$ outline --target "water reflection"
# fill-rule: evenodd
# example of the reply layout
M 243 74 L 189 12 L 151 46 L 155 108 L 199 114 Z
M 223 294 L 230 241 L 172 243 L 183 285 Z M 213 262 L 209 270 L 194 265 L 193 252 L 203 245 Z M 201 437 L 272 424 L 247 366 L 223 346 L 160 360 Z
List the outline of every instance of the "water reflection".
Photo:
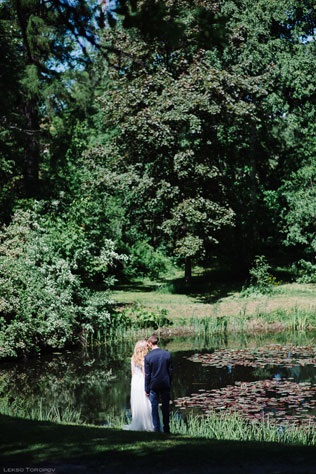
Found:
M 40 358 L 17 363 L 5 363 L 1 364 L 0 383 L 0 392 L 2 407 L 9 405 L 13 408 L 28 411 L 42 401 L 44 407 L 56 406 L 61 411 L 69 408 L 81 412 L 81 420 L 91 423 L 105 424 L 109 414 L 118 415 L 129 408 L 130 374 L 130 357 L 134 345 L 134 341 L 112 345 L 107 345 L 91 348 L 85 352 L 76 352 L 56 353 Z M 261 336 L 256 338 L 244 335 L 243 337 L 213 338 L 204 337 L 176 338 L 160 342 L 161 346 L 172 352 L 174 371 L 172 394 L 173 399 L 189 396 L 201 389 L 211 390 L 233 385 L 237 382 L 249 382 L 280 377 L 300 382 L 316 383 L 316 368 L 312 366 L 285 368 L 281 366 L 257 368 L 228 365 L 222 368 L 207 367 L 187 359 L 198 351 L 209 353 L 217 349 L 225 347 L 235 348 L 260 346 L 274 342 L 289 342 L 289 335 L 283 335 L 284 341 L 280 341 L 280 336 Z M 294 343 L 293 337 L 290 343 L 305 344 L 315 344 L 315 335 L 309 334 Z

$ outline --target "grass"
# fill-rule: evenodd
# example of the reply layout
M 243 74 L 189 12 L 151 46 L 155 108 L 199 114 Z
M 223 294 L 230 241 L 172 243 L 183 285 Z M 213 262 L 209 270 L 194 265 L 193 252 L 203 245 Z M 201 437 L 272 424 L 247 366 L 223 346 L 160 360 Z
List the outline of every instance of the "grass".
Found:
M 242 418 L 238 413 L 228 413 L 224 411 L 220 412 L 211 411 L 206 415 L 200 415 L 188 414 L 183 417 L 181 412 L 173 413 L 170 420 L 170 429 L 173 434 L 187 436 L 193 438 L 229 441 L 276 442 L 282 444 L 286 444 L 308 446 L 316 446 L 316 435 L 315 428 L 312 424 L 300 425 L 294 425 L 286 424 L 282 425 L 271 424 L 268 417 L 259 421 L 251 422 Z M 126 421 L 123 412 L 120 417 L 113 415 L 110 421 L 109 427 L 113 428 L 122 429 Z
M 211 282 L 207 292 L 201 293 L 197 292 L 198 283 L 194 283 L 194 290 L 190 294 L 178 293 L 169 293 L 157 291 L 157 285 L 153 282 L 147 282 L 142 284 L 138 282 L 135 286 L 131 285 L 127 288 L 115 290 L 113 295 L 114 299 L 121 308 L 130 308 L 133 314 L 133 307 L 138 307 L 139 311 L 158 312 L 165 309 L 167 318 L 172 321 L 173 325 L 169 333 L 175 333 L 178 328 L 189 328 L 196 333 L 209 334 L 250 331 L 277 332 L 285 330 L 290 331 L 307 331 L 316 328 L 316 285 L 295 283 L 278 285 L 272 293 L 267 295 L 250 295 L 246 297 L 241 297 L 241 292 L 227 289 L 220 293 L 214 282 L 213 295 Z M 204 292 L 207 286 L 205 282 L 201 286 Z M 215 299 L 214 294 L 220 294 L 225 295 Z M 197 281 L 201 281 L 199 275 Z
M 261 421 L 251 422 L 244 419 L 236 413 L 231 413 L 210 411 L 207 415 L 194 415 L 193 413 L 182 416 L 181 410 L 172 414 L 170 421 L 171 432 L 175 434 L 189 436 L 195 438 L 201 438 L 223 440 L 277 442 L 297 445 L 316 446 L 316 433 L 313 425 L 307 425 L 295 426 L 287 425 L 281 426 L 270 423 L 268 417 Z M 28 410 L 22 409 L 18 409 L 4 403 L 0 407 L 0 414 L 19 419 L 26 419 L 40 421 L 48 421 L 59 424 L 78 425 L 88 425 L 82 421 L 80 412 L 67 408 L 61 412 L 59 408 L 53 405 L 49 409 L 44 407 L 41 400 L 38 405 Z M 123 411 L 119 416 L 113 413 L 112 415 L 108 414 L 106 427 L 122 430 L 125 423 L 126 425 L 126 416 Z
M 81 413 L 78 411 L 70 407 L 67 407 L 61 410 L 58 406 L 52 405 L 49 407 L 43 405 L 43 401 L 44 400 L 40 399 L 37 405 L 26 407 L 14 406 L 7 402 L 9 401 L 5 398 L 0 401 L 0 413 L 4 415 L 12 416 L 16 417 L 40 421 L 53 421 L 59 423 L 80 423 L 81 419 Z
M 107 429 L 100 427 L 67 425 L 18 419 L 0 415 L 1 430 L 0 435 L 0 464 L 7 473 L 10 468 L 54 469 L 56 474 L 81 472 L 88 473 L 136 473 L 144 471 L 152 473 L 224 473 L 291 472 L 309 473 L 314 472 L 316 448 L 312 447 L 265 442 L 236 441 L 232 440 L 208 440 L 201 437 L 192 437 L 172 434 L 167 436 L 162 434 L 124 431 L 116 429 Z
M 234 316 L 241 315 L 252 318 L 259 314 L 268 314 L 281 310 L 289 313 L 295 308 L 309 312 L 316 312 L 316 284 L 287 283 L 279 284 L 270 295 L 251 295 L 247 297 L 241 297 L 242 284 L 234 283 L 227 283 L 224 278 L 218 279 L 210 273 L 205 273 L 202 277 L 199 271 L 193 278 L 191 292 L 183 293 L 183 288 L 177 278 L 176 283 L 172 284 L 172 280 L 168 280 L 165 284 L 150 281 L 136 282 L 127 286 L 122 285 L 114 290 L 113 297 L 118 305 L 127 306 L 137 303 L 149 311 L 163 309 L 168 310 L 168 317 L 176 324 L 184 320 L 189 320 L 190 318 Z M 160 291 L 161 286 L 170 291 Z
M 214 413 L 208 413 L 208 416 L 199 416 L 189 415 L 186 420 L 179 418 L 173 419 L 171 424 L 172 432 L 187 435 L 193 437 L 199 437 L 209 439 L 226 440 L 247 441 L 276 442 L 295 445 L 316 446 L 316 434 L 313 426 L 279 426 L 271 425 L 268 420 L 260 422 L 252 423 L 242 419 L 238 414 Z

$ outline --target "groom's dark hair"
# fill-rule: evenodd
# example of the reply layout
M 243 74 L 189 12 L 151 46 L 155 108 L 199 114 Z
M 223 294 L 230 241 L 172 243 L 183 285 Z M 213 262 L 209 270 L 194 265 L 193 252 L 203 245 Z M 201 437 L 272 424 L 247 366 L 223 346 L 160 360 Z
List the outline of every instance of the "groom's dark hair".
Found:
M 157 336 L 153 335 L 149 337 L 147 341 L 148 342 L 154 345 L 157 345 L 159 340 Z

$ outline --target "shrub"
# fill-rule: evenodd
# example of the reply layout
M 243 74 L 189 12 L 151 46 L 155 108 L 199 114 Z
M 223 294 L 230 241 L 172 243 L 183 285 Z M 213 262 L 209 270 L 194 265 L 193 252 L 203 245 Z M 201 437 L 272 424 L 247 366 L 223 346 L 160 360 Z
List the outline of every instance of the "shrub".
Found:
M 70 344 L 75 344 L 83 340 L 82 336 L 100 329 L 106 331 L 113 323 L 111 313 L 111 301 L 105 292 L 100 299 L 95 299 L 90 291 L 83 286 L 81 278 L 76 272 L 76 262 L 66 259 L 59 250 L 55 243 L 49 228 L 45 228 L 45 220 L 34 211 L 25 211 L 19 210 L 15 214 L 10 225 L 2 230 L 0 237 L 0 324 L 1 328 L 0 343 L 0 357 L 14 357 L 47 349 L 62 348 Z M 112 242 L 109 240 L 96 258 L 98 265 L 109 266 L 116 256 Z
M 132 320 L 135 328 L 140 329 L 144 329 L 149 328 L 158 329 L 164 326 L 169 326 L 173 323 L 167 318 L 168 311 L 164 309 L 160 309 L 156 311 L 149 311 L 140 305 L 135 303 L 131 308 L 128 308 L 123 311 L 123 314 L 128 318 Z
M 297 276 L 296 279 L 299 283 L 316 283 L 316 264 L 313 263 L 302 259 L 295 265 L 294 270 Z
M 274 287 L 278 284 L 275 277 L 270 273 L 271 267 L 268 262 L 264 255 L 260 255 L 255 257 L 253 267 L 249 270 L 250 278 L 250 285 L 246 288 L 241 291 L 241 296 L 245 296 L 257 294 L 261 295 L 264 294 L 269 294 L 273 292 Z
M 128 278 L 140 277 L 158 278 L 171 270 L 172 266 L 171 262 L 159 249 L 155 249 L 148 243 L 144 241 L 140 241 L 123 250 L 130 256 L 129 266 L 123 271 Z

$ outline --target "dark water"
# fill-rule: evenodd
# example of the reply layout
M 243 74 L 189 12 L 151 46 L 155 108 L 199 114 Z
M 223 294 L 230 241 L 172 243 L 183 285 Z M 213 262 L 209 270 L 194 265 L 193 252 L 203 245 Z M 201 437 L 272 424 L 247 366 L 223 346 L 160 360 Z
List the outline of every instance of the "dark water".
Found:
M 130 358 L 135 340 L 114 345 L 100 346 L 84 351 L 57 353 L 18 363 L 1 363 L 0 368 L 0 394 L 2 407 L 9 405 L 14 409 L 29 411 L 33 407 L 38 407 L 40 402 L 45 409 L 55 405 L 61 412 L 67 408 L 81 413 L 81 419 L 89 423 L 106 424 L 110 416 L 117 415 L 129 410 L 130 374 Z M 174 369 L 172 393 L 173 399 L 191 395 L 201 389 L 213 389 L 232 385 L 237 381 L 253 381 L 276 377 L 291 378 L 298 382 L 309 382 L 316 386 L 316 367 L 311 365 L 285 368 L 279 365 L 267 368 L 254 368 L 239 366 L 219 368 L 213 367 L 205 367 L 198 363 L 191 361 L 187 358 L 195 353 L 211 352 L 223 348 L 239 348 L 260 347 L 273 343 L 315 346 L 316 334 L 285 335 L 286 334 L 272 336 L 229 336 L 225 338 L 175 338 L 161 341 L 160 346 L 171 351 Z

